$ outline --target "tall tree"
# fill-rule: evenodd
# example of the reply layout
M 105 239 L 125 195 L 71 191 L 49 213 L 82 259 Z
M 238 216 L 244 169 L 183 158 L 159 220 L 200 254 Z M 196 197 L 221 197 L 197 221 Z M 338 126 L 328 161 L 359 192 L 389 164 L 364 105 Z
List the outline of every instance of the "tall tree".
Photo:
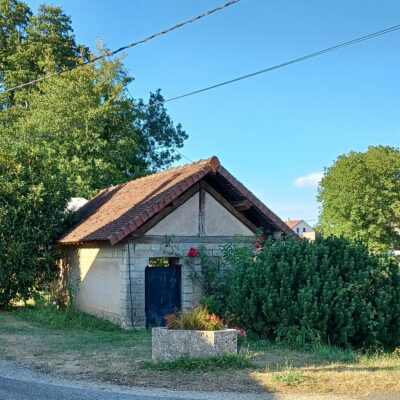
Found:
M 0 307 L 15 299 L 26 299 L 36 290 L 41 288 L 52 278 L 57 254 L 51 246 L 66 220 L 66 203 L 71 196 L 91 196 L 102 188 L 121 183 L 168 166 L 181 157 L 174 149 L 182 147 L 187 136 L 179 124 L 175 126 L 165 109 L 160 91 L 151 94 L 148 104 L 130 96 L 127 87 L 133 80 L 123 66 L 122 59 L 105 59 L 10 93 L 0 95 Z M 0 91 L 41 76 L 66 69 L 94 56 L 86 47 L 76 43 L 69 17 L 64 14 L 61 8 L 42 5 L 35 15 L 24 2 L 16 0 L 0 0 Z M 107 50 L 100 45 L 98 52 L 103 54 Z
M 0 67 L 0 86 L 7 88 L 26 82 L 47 73 L 76 65 L 80 59 L 89 57 L 89 52 L 87 48 L 76 44 L 71 25 L 71 19 L 64 14 L 61 8 L 47 5 L 40 5 L 38 11 L 35 16 L 26 4 L 17 0 L 0 0 L 0 20 L 2 29 L 0 36 L 0 52 L 1 56 Z M 7 95 L 2 107 L 16 104 L 27 106 L 27 97 L 34 87 L 30 87 Z
M 364 240 L 374 251 L 400 248 L 400 150 L 392 147 L 377 146 L 371 147 L 364 153 L 351 152 L 341 156 L 325 171 L 325 175 L 320 184 L 318 195 L 318 200 L 321 204 L 321 211 L 319 219 L 319 225 L 325 235 L 342 235 L 349 238 L 358 238 Z
M 9 57 L 16 52 L 17 48 L 26 37 L 26 28 L 32 14 L 30 9 L 26 4 L 16 0 L 0 0 L 0 82 L 1 86 L 4 86 L 5 76 L 5 72 L 12 69 Z
M 68 172 L 70 185 L 74 194 L 78 196 L 90 197 L 99 189 L 131 180 L 148 172 L 168 166 L 179 157 L 174 151 L 174 147 L 182 147 L 187 136 L 180 126 L 174 126 L 162 103 L 162 97 L 159 92 L 151 95 L 148 106 L 141 101 L 137 102 L 128 96 L 126 86 L 132 80 L 124 69 L 120 59 L 102 61 L 40 83 L 29 96 L 29 109 L 21 108 L 14 112 L 14 123 L 11 129 L 14 140 L 24 140 L 50 143 L 57 151 L 57 158 L 63 169 Z
M 166 111 L 160 91 L 150 95 L 148 105 L 142 99 L 132 99 L 126 86 L 133 81 L 124 68 L 121 59 L 108 58 L 17 91 L 1 98 L 3 111 L 0 115 L 1 134 L 11 136 L 14 140 L 49 141 L 58 151 L 58 160 L 63 169 L 69 172 L 69 181 L 76 196 L 91 196 L 101 188 L 126 181 L 158 169 L 167 167 L 180 158 L 175 148 L 181 148 L 188 137 L 179 123 L 176 127 Z M 19 32 L 18 40 L 11 46 L 4 41 L 1 51 L 7 55 L 5 63 L 1 64 L 0 86 L 6 88 L 46 74 L 62 70 L 94 56 L 83 46 L 76 44 L 71 25 L 71 20 L 62 12 L 61 8 L 42 5 L 35 16 L 24 3 L 15 0 L 0 0 L 0 14 L 4 20 L 11 19 L 15 22 L 6 29 Z M 103 54 L 108 50 L 99 44 L 98 53 Z
M 6 305 L 12 300 L 26 300 L 38 289 L 50 281 L 56 270 L 57 251 L 50 245 L 62 231 L 66 216 L 65 211 L 70 194 L 67 183 L 67 176 L 59 167 L 56 161 L 56 156 L 51 146 L 34 146 L 30 143 L 16 143 L 3 140 L 0 144 L 0 307 Z

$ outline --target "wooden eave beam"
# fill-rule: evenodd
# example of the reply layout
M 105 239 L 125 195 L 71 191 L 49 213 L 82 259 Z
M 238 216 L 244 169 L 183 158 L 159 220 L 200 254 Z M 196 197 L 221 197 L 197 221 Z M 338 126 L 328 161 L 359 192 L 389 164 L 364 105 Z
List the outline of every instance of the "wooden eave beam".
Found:
M 248 211 L 253 205 L 248 199 L 244 199 L 244 200 L 235 201 L 231 203 L 234 208 L 239 211 Z

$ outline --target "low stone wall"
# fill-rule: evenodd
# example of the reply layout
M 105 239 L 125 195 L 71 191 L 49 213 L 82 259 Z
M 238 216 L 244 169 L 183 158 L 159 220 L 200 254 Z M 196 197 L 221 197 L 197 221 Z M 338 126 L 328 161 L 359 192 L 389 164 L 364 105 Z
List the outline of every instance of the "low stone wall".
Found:
M 231 354 L 237 354 L 237 332 L 233 329 L 227 329 L 216 331 L 176 330 L 162 328 L 152 328 L 152 359 L 155 361 L 171 361 L 181 357 L 206 357 L 221 356 Z

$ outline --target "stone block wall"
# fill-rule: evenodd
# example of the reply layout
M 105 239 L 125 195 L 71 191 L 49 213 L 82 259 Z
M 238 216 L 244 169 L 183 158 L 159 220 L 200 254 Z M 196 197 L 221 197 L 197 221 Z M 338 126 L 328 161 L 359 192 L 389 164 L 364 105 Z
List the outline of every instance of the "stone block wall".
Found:
M 121 313 L 121 325 L 126 328 L 140 328 L 145 327 L 145 268 L 149 263 L 149 259 L 153 257 L 180 257 L 179 263 L 182 267 L 181 284 L 181 301 L 183 310 L 187 310 L 198 304 L 202 294 L 200 286 L 193 281 L 191 268 L 179 255 L 185 257 L 188 251 L 192 247 L 198 248 L 201 244 L 207 249 L 210 255 L 216 257 L 220 255 L 220 249 L 222 244 L 197 242 L 187 243 L 179 243 L 179 237 L 174 244 L 174 250 L 172 251 L 163 244 L 164 239 L 161 237 L 159 243 L 140 243 L 139 240 L 125 244 L 125 250 L 120 272 L 121 280 L 121 303 L 120 307 Z M 195 263 L 194 268 L 196 272 L 200 272 L 200 263 Z
M 75 295 L 75 304 L 81 310 L 108 320 L 128 329 L 145 327 L 145 269 L 151 257 L 180 257 L 179 263 L 182 267 L 181 274 L 181 302 L 183 310 L 187 310 L 198 304 L 202 294 L 200 286 L 194 282 L 192 278 L 193 272 L 199 273 L 201 268 L 199 260 L 195 260 L 194 267 L 190 266 L 183 260 L 190 248 L 204 246 L 210 255 L 217 258 L 220 254 L 220 249 L 223 244 L 202 242 L 200 236 L 198 242 L 180 242 L 178 237 L 175 243 L 173 252 L 164 245 L 164 237 L 159 237 L 155 242 L 153 237 L 152 243 L 146 243 L 146 236 L 143 243 L 140 239 L 115 246 L 103 244 L 71 247 L 66 251 L 63 263 L 65 268 L 68 263 L 68 281 L 73 284 Z

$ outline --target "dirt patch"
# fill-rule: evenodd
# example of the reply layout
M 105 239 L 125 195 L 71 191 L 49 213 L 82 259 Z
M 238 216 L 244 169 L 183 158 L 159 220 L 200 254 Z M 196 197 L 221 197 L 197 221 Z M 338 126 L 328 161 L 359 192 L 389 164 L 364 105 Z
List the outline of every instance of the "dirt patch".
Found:
M 0 313 L 0 357 L 5 360 L 16 361 L 41 371 L 65 378 L 76 379 L 88 379 L 105 381 L 125 385 L 166 388 L 170 389 L 191 390 L 253 392 L 264 392 L 265 388 L 257 385 L 249 375 L 243 371 L 220 371 L 216 373 L 153 371 L 142 368 L 142 363 L 151 360 L 151 332 L 143 331 L 127 333 L 93 332 L 77 332 L 69 330 L 62 332 L 58 330 L 39 327 L 19 320 L 11 313 Z
M 400 357 L 385 355 L 335 361 L 333 355 L 308 352 L 292 351 L 288 349 L 271 347 L 261 348 L 251 344 L 243 346 L 240 354 L 250 359 L 255 367 L 241 370 L 222 370 L 215 372 L 181 372 L 148 370 L 143 368 L 143 363 L 151 360 L 151 336 L 149 331 L 128 332 L 114 332 L 50 329 L 21 320 L 14 312 L 0 312 L 0 359 L 14 361 L 54 375 L 69 379 L 86 379 L 133 386 L 154 387 L 170 389 L 202 391 L 251 392 L 271 392 L 305 394 L 339 394 L 361 397 L 372 393 L 400 391 Z

